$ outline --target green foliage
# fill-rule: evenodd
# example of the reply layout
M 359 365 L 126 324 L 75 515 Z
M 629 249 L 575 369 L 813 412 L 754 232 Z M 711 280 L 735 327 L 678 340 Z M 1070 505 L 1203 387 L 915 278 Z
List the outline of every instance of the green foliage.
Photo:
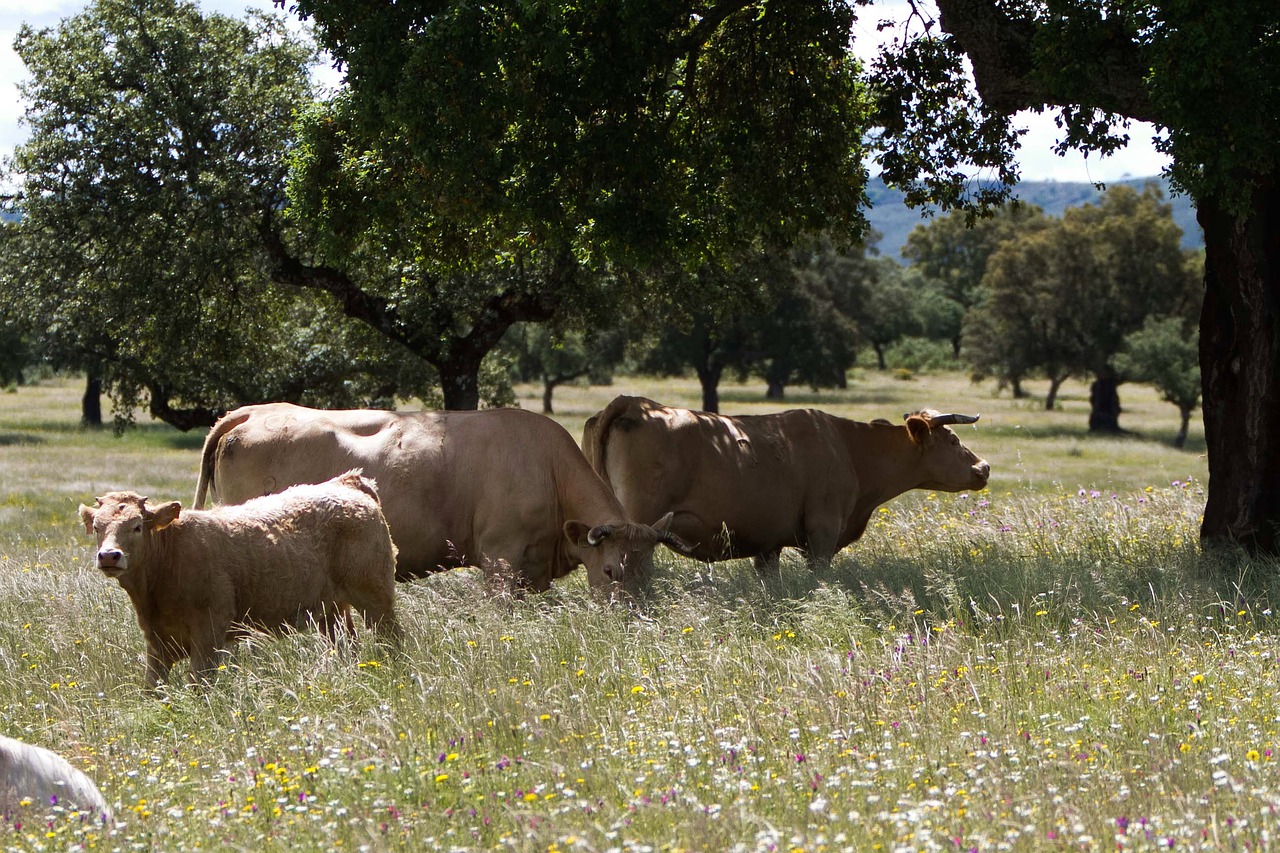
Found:
M 1197 292 L 1196 270 L 1179 246 L 1179 233 L 1154 186 L 1140 194 L 1127 187 L 1113 187 L 1100 204 L 1068 209 L 1061 221 L 1050 220 L 1030 233 L 1000 244 L 990 256 L 982 285 L 986 295 L 966 319 L 965 354 L 978 372 L 1017 380 L 1038 369 L 1054 380 L 1070 375 L 1103 374 L 1113 369 L 1113 359 L 1123 346 L 1126 335 L 1138 329 L 1151 315 L 1185 316 L 1194 309 Z
M 686 290 L 710 267 L 731 270 L 766 248 L 785 249 L 797 235 L 820 226 L 849 239 L 863 229 L 861 141 L 867 115 L 856 63 L 846 50 L 853 15 L 846 3 L 754 3 L 717 7 L 697 3 L 535 2 L 501 5 L 405 2 L 371 15 L 361 2 L 323 0 L 298 4 L 347 73 L 348 90 L 304 114 L 289 183 L 290 216 L 317 237 L 323 263 L 344 272 L 356 314 L 427 359 L 441 372 L 446 406 L 466 407 L 474 403 L 470 373 L 513 323 L 555 320 L 559 328 L 587 328 L 709 295 Z
M 867 111 L 855 62 L 847 50 L 854 14 L 848 2 L 801 3 L 618 2 L 602 0 L 573 4 L 544 0 L 515 4 L 401 2 L 371 15 L 363 4 L 346 0 L 302 0 L 296 7 L 316 24 L 320 41 L 346 69 L 351 94 L 324 109 L 307 131 L 320 161 L 342 165 L 354 189 L 358 172 L 380 181 L 372 206 L 358 212 L 318 202 L 320 170 L 300 168 L 298 198 L 305 214 L 332 234 L 361 234 L 376 221 L 400 220 L 435 239 L 407 238 L 446 263 L 461 265 L 535 246 L 570 249 L 583 263 L 634 266 L 679 263 L 689 268 L 765 243 L 785 244 L 800 233 L 824 228 L 855 238 L 864 225 L 857 209 L 865 176 L 860 156 Z M 397 216 L 392 201 L 411 204 Z M 354 228 L 341 217 L 359 216 Z
M 200 12 L 193 4 L 176 0 L 100 0 L 52 30 L 22 29 L 16 47 L 32 78 L 22 88 L 32 137 L 17 150 L 11 167 L 21 184 L 20 221 L 7 227 L 0 264 L 0 287 L 39 333 L 40 345 L 54 363 L 98 374 L 126 417 L 133 406 L 148 399 L 152 412 L 185 427 L 207 425 L 217 410 L 242 402 L 276 398 L 337 405 L 382 400 L 426 386 L 426 375 L 401 368 L 399 356 L 372 336 L 340 321 L 333 310 L 310 295 L 283 295 L 268 288 L 260 254 L 261 218 L 283 202 L 284 153 L 289 144 L 292 112 L 311 95 L 306 73 L 314 48 L 291 35 L 279 18 L 255 17 L 246 22 Z
M 1142 328 L 1128 335 L 1125 340 L 1124 349 L 1116 356 L 1116 367 L 1120 374 L 1130 380 L 1151 383 L 1166 401 L 1178 407 L 1184 422 L 1174 445 L 1181 447 L 1185 441 L 1187 419 L 1199 403 L 1201 391 L 1198 336 L 1187 320 L 1178 316 L 1148 318 Z
M 1004 243 L 1046 226 L 1048 220 L 1037 206 L 1013 202 L 998 207 L 992 216 L 973 220 L 959 212 L 944 214 L 916 227 L 908 236 L 901 253 L 924 277 L 927 290 L 936 293 L 959 309 L 958 314 L 954 310 L 948 315 L 939 311 L 935 326 L 946 333 L 958 353 L 961 345 L 961 320 L 964 314 L 981 300 L 981 286 L 991 255 Z

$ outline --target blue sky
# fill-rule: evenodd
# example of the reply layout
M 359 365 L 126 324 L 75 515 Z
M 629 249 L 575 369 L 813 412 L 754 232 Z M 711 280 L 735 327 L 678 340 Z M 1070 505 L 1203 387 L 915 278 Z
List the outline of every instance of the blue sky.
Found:
M 1073 153 L 1061 158 L 1051 151 L 1058 134 L 1051 115 L 1024 113 L 1017 117 L 1018 125 L 1028 128 L 1019 156 L 1023 180 L 1092 181 L 1110 181 L 1128 177 L 1144 177 L 1158 174 L 1167 163 L 1167 158 L 1155 151 L 1152 141 L 1153 129 L 1148 125 L 1136 123 L 1129 129 L 1130 143 L 1125 149 L 1108 158 Z M 37 4 L 24 0 L 0 0 L 0 156 L 7 156 L 27 135 L 19 120 L 23 111 L 15 84 L 25 76 L 25 69 L 12 50 L 13 41 L 20 26 L 25 22 L 37 27 L 48 27 L 83 8 L 84 0 L 44 0 Z M 871 53 L 882 36 L 876 29 L 877 19 L 897 17 L 906 6 L 905 0 L 890 0 L 865 9 L 858 25 L 856 44 L 867 46 L 861 53 Z M 200 0 L 199 4 L 204 10 L 239 16 L 249 9 L 272 10 L 271 0 Z M 330 70 L 319 69 L 326 82 L 336 82 Z

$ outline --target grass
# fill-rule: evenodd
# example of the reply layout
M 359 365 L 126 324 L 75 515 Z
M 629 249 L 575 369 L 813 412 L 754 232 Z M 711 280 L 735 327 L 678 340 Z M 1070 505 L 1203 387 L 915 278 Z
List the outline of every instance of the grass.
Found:
M 864 538 L 820 572 L 786 559 L 778 579 L 763 583 L 745 560 L 706 567 L 663 554 L 651 598 L 633 611 L 594 605 L 580 573 L 527 600 L 485 597 L 474 571 L 451 572 L 400 587 L 399 606 L 408 637 L 402 656 L 388 658 L 371 641 L 341 652 L 312 632 L 241 644 L 207 694 L 176 687 L 160 702 L 141 693 L 141 638 L 125 595 L 89 567 L 90 544 L 73 517 L 76 503 L 116 486 L 187 501 L 194 484 L 199 440 L 152 425 L 120 439 L 75 428 L 78 387 L 57 382 L 0 396 L 0 714 L 5 733 L 56 749 L 96 779 L 117 814 L 110 826 L 37 803 L 0 825 L 0 844 L 12 849 L 315 850 L 822 850 L 1261 849 L 1275 842 L 1280 797 L 1275 566 L 1204 558 L 1197 546 L 1204 459 L 1167 447 L 1177 413 L 1140 389 L 1124 388 L 1129 438 L 1096 442 L 1084 434 L 1078 394 L 1049 414 L 947 375 L 903 383 L 867 373 L 847 392 L 802 401 L 861 418 L 891 415 L 919 405 L 984 413 L 966 440 L 993 463 L 992 487 L 975 494 L 912 493 L 881 509 Z M 624 386 L 562 389 L 556 399 L 571 430 Z M 693 402 L 696 385 L 666 380 L 627 388 L 671 402 Z M 726 388 L 726 411 L 762 410 L 755 388 Z

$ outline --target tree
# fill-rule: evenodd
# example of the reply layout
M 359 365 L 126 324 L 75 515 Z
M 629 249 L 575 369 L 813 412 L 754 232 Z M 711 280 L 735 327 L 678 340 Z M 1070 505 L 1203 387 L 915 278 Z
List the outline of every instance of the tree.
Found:
M 574 331 L 558 332 L 543 324 L 517 324 L 507 332 L 503 342 L 512 354 L 516 373 L 520 381 L 539 381 L 543 385 L 542 408 L 543 414 L 554 414 L 553 395 L 557 386 L 585 377 L 594 382 L 609 382 L 611 371 L 622 361 L 627 337 L 620 329 L 609 329 L 586 333 Z
M 474 367 L 512 324 L 556 317 L 563 326 L 587 327 L 624 312 L 706 299 L 679 287 L 696 284 L 703 268 L 730 269 L 763 249 L 786 247 L 798 234 L 824 228 L 849 240 L 860 234 L 866 101 L 848 45 L 854 15 L 849 2 L 698 2 L 618 3 L 613 0 L 484 4 L 414 0 L 370 8 L 357 0 L 298 0 L 297 11 L 314 21 L 321 41 L 346 71 L 348 92 L 305 116 L 290 181 L 290 216 L 319 239 L 317 255 L 306 261 L 284 240 L 272 242 L 277 281 L 333 293 L 347 312 L 429 360 L 441 374 L 446 407 L 475 406 Z M 669 292 L 646 289 L 644 284 L 677 286 Z
M 1173 445 L 1179 449 L 1185 446 L 1191 414 L 1199 403 L 1201 382 L 1198 360 L 1198 341 L 1194 329 L 1186 319 L 1177 317 L 1148 318 L 1143 328 L 1126 336 L 1124 349 L 1117 355 L 1116 368 L 1126 379 L 1151 383 L 1166 401 L 1178 407 L 1181 420 Z
M 960 210 L 947 213 L 915 227 L 908 236 L 901 253 L 946 300 L 959 307 L 959 317 L 955 318 L 951 340 L 954 354 L 959 357 L 963 339 L 961 317 L 982 300 L 981 285 L 990 256 L 1004 243 L 1045 226 L 1048 220 L 1037 206 L 1014 202 L 998 206 L 992 216 L 973 220 Z
M 1022 380 L 1035 371 L 1041 371 L 1051 382 L 1045 398 L 1045 410 L 1053 410 L 1061 384 L 1086 360 L 1087 342 L 1081 338 L 1077 321 L 1083 311 L 1086 328 L 1090 314 L 1107 310 L 1106 306 L 1094 304 L 1082 306 L 1071 288 L 1087 280 L 1093 271 L 1091 265 L 1081 263 L 1088 257 L 1079 244 L 1071 240 L 1060 222 L 1001 245 L 990 257 L 983 280 L 981 300 L 965 318 L 964 355 L 974 367 L 976 375 L 994 375 L 1018 388 Z
M 1099 204 L 1068 209 L 1061 220 L 1053 220 L 1029 234 L 1004 242 L 990 257 L 983 283 L 984 299 L 974 310 L 973 326 L 984 333 L 965 348 L 974 364 L 988 366 L 1002 358 L 1013 359 L 1007 373 L 1030 367 L 1041 370 L 1051 379 L 1045 407 L 1052 410 L 1059 387 L 1069 375 L 1092 375 L 1090 430 L 1118 432 L 1120 376 L 1112 363 L 1127 335 L 1139 329 L 1150 315 L 1185 314 L 1194 303 L 1196 280 L 1179 245 L 1180 234 L 1157 188 L 1150 186 L 1141 193 L 1120 185 L 1110 189 Z
M 1172 156 L 1171 179 L 1176 187 L 1193 195 L 1205 239 L 1204 299 L 1200 322 L 1200 360 L 1210 478 L 1201 536 L 1206 545 L 1234 542 L 1258 553 L 1280 553 L 1280 433 L 1272 428 L 1280 417 L 1280 246 L 1273 223 L 1280 217 L 1280 153 L 1273 142 L 1280 134 L 1280 6 L 1269 0 L 1232 0 L 1209 4 L 1172 0 L 1141 3 L 1019 0 L 936 0 L 940 25 L 899 41 L 878 65 L 884 172 L 890 181 L 907 186 L 912 199 L 964 204 L 973 169 L 989 169 L 1000 185 L 982 184 L 966 199 L 979 205 L 1002 198 L 1014 181 L 1017 137 L 1009 118 L 1022 109 L 1057 109 L 1065 133 L 1060 145 L 1104 154 L 1125 144 L 1127 120 L 1151 121 L 1160 129 L 1158 144 Z
M 21 186 L 18 221 L 8 226 L 0 254 L 0 289 L 39 333 L 41 349 L 53 364 L 89 372 L 84 414 L 92 422 L 99 379 L 125 418 L 145 399 L 152 415 L 183 429 L 210 425 L 219 412 L 236 403 L 271 399 L 346 405 L 386 400 L 397 391 L 427 390 L 427 376 L 374 336 L 347 322 L 315 297 L 272 292 L 262 271 L 258 220 L 281 205 L 291 113 L 311 96 L 306 70 L 314 48 L 290 36 L 281 20 L 262 16 L 244 22 L 217 15 L 202 16 L 194 5 L 176 0 L 99 0 L 52 30 L 22 29 L 15 45 L 32 78 L 23 87 L 31 136 L 15 153 L 12 167 Z

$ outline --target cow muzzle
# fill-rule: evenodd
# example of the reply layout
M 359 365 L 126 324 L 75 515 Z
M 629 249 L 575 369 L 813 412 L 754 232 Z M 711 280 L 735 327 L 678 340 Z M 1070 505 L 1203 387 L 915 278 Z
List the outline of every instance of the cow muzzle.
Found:
M 121 550 L 112 548 L 99 549 L 96 555 L 96 566 L 105 574 L 114 578 L 127 568 L 127 557 Z
M 976 484 L 973 488 L 978 489 L 984 488 L 989 480 L 990 466 L 987 461 L 983 460 L 973 466 L 971 470 Z

